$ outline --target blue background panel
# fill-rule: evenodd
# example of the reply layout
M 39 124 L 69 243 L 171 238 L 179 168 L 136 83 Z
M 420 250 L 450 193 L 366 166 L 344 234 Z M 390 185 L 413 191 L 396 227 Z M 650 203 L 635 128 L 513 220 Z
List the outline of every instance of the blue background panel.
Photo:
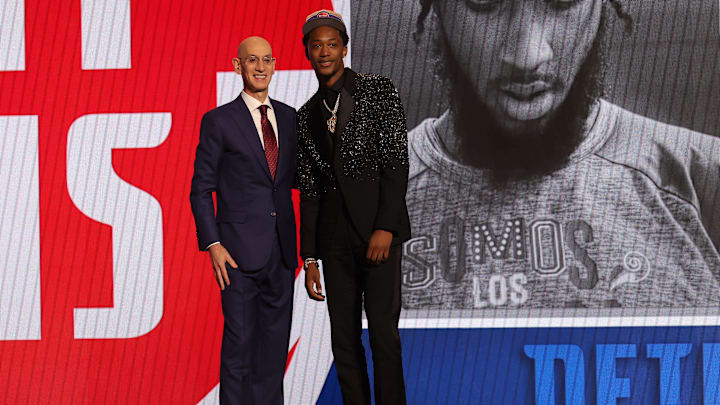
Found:
M 589 405 L 598 403 L 647 405 L 652 404 L 703 404 L 703 373 L 710 382 L 712 376 L 718 381 L 720 370 L 720 350 L 715 349 L 715 367 L 703 367 L 703 344 L 720 343 L 720 327 L 634 327 L 630 328 L 534 328 L 512 329 L 404 329 L 400 331 L 403 344 L 403 358 L 408 404 L 480 404 L 484 405 L 535 404 L 535 361 L 525 354 L 525 347 L 537 345 L 574 345 L 582 349 L 582 366 L 584 374 L 584 403 Z M 635 358 L 619 358 L 615 360 L 615 383 L 621 386 L 629 381 L 629 397 L 616 399 L 606 396 L 598 402 L 598 391 L 602 393 L 613 392 L 611 383 L 598 387 L 597 353 L 621 355 L 620 349 L 606 346 L 604 351 L 599 345 L 627 345 L 635 351 Z M 667 368 L 670 379 L 679 377 L 679 391 L 674 396 L 665 386 L 665 398 L 661 398 L 660 369 L 657 345 L 654 352 L 648 353 L 648 344 L 674 345 L 690 344 L 690 352 L 679 360 L 679 370 Z M 342 404 L 336 371 L 333 365 L 318 401 L 321 405 Z M 556 360 L 553 367 L 555 404 L 565 404 L 565 364 L 560 360 Z M 371 381 L 372 371 L 367 331 L 363 335 Z M 710 391 L 717 392 L 717 386 L 712 386 Z M 552 402 L 541 399 L 542 405 Z M 712 355 L 706 348 L 706 357 Z

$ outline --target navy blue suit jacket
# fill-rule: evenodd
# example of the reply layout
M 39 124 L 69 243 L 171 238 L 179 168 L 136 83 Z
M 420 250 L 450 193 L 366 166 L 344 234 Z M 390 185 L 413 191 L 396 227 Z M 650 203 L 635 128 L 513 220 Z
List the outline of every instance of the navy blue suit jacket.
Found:
M 206 250 L 208 245 L 219 240 L 242 270 L 254 270 L 262 268 L 268 262 L 276 233 L 279 239 L 285 265 L 294 269 L 298 266 L 295 217 L 291 196 L 297 161 L 296 111 L 291 107 L 276 100 L 270 100 L 277 122 L 279 158 L 274 181 L 271 176 L 261 142 L 250 112 L 242 98 L 238 96 L 234 101 L 207 112 L 202 119 L 191 187 L 190 202 L 195 221 L 200 250 Z M 217 196 L 217 216 L 213 202 L 212 192 Z

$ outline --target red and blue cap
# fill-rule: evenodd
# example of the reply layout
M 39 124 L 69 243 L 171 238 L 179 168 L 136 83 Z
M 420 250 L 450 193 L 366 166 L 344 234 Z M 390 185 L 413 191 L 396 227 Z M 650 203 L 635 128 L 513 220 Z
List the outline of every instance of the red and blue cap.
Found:
M 314 29 L 321 26 L 329 26 L 347 35 L 347 30 L 341 15 L 331 10 L 322 9 L 314 12 L 307 16 L 304 24 L 302 28 L 303 37 L 307 36 Z

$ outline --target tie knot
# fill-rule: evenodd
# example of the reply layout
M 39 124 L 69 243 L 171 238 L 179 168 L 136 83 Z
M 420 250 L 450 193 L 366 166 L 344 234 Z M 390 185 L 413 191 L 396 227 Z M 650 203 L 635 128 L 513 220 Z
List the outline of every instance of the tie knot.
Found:
M 262 116 L 265 116 L 268 106 L 263 104 L 264 105 L 259 106 L 260 111 Z

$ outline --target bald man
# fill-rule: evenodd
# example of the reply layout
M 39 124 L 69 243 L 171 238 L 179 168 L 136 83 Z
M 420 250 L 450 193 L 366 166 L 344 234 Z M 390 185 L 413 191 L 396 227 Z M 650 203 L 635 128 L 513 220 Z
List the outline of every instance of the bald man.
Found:
M 291 198 L 291 189 L 296 169 L 296 113 L 293 108 L 268 97 L 268 87 L 274 72 L 275 59 L 269 43 L 260 37 L 249 37 L 240 44 L 237 57 L 232 59 L 235 72 L 243 77 L 244 91 L 233 101 L 208 112 L 202 117 L 190 197 L 200 250 L 208 251 L 215 278 L 220 288 L 223 314 L 225 319 L 221 353 L 220 386 L 220 404 L 283 404 L 283 377 L 287 358 L 294 282 L 294 269 L 298 266 L 295 217 Z M 212 192 L 217 196 L 217 216 L 213 202 Z

